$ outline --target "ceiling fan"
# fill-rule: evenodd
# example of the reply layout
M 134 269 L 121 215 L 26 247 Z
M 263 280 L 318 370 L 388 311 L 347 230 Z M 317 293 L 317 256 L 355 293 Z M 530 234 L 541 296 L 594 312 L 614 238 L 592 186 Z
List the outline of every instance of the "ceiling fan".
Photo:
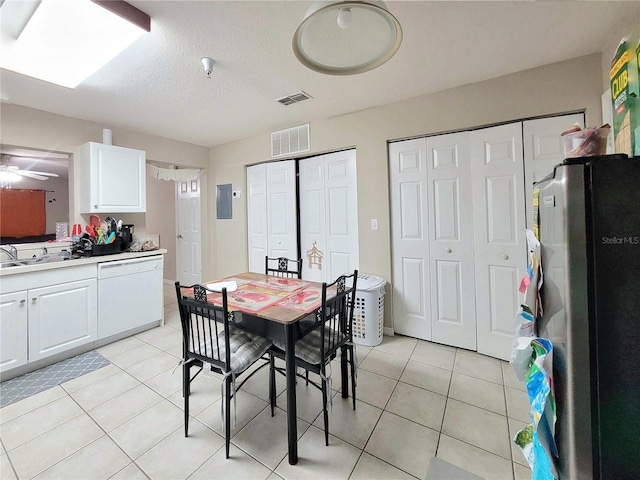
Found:
M 58 177 L 59 175 L 54 173 L 44 172 L 29 170 L 23 170 L 18 167 L 19 166 L 1 164 L 0 167 L 0 177 L 4 179 L 5 177 L 10 178 L 14 174 L 19 176 L 26 177 L 39 180 L 46 180 L 51 177 Z

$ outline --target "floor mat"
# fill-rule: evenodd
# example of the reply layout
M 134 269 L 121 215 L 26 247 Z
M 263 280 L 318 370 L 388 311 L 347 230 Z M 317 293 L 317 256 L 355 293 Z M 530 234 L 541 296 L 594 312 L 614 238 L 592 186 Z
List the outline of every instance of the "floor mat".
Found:
M 94 350 L 76 356 L 0 383 L 0 408 L 1 408 L 70 380 L 108 365 L 109 361 Z
M 426 477 L 426 480 L 481 480 L 483 478 L 438 458 L 431 458 Z

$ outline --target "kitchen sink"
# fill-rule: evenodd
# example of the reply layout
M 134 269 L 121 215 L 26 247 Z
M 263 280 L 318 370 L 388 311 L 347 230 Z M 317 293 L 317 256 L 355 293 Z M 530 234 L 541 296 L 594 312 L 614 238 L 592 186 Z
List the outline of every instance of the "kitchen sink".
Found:
M 9 260 L 0 262 L 0 269 L 22 266 L 36 265 L 45 263 L 49 263 L 62 261 L 69 258 L 69 256 L 62 255 L 58 254 L 52 255 L 46 254 L 41 256 L 27 259 Z
M 0 269 L 2 269 L 12 267 L 28 265 L 27 261 L 21 260 L 8 260 L 10 261 L 6 261 L 0 262 Z

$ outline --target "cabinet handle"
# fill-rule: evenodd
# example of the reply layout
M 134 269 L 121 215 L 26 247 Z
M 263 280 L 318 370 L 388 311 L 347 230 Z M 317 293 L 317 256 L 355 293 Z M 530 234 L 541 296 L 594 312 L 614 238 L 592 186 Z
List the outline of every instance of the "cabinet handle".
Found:
M 20 305 L 23 305 L 27 302 L 25 301 L 27 300 L 23 299 L 19 301 Z
M 98 207 L 97 203 L 96 205 L 95 203 L 94 208 L 97 209 Z
M 179 239 L 182 239 L 183 238 L 182 235 L 177 235 L 178 240 Z
M 502 259 L 507 260 L 509 259 L 509 256 L 505 254 L 503 254 L 502 257 Z
M 37 301 L 37 297 L 33 297 L 32 299 L 32 303 L 35 303 Z
M 447 253 L 452 253 L 452 249 L 450 248 L 446 248 L 445 251 Z

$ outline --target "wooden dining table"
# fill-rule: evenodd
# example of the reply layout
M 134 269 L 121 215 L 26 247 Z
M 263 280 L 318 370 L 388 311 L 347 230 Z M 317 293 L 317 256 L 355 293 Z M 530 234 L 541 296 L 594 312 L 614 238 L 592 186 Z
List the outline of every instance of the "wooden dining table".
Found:
M 288 460 L 292 466 L 298 462 L 297 441 L 296 377 L 295 358 L 295 343 L 299 337 L 298 322 L 322 306 L 322 283 L 290 278 L 284 278 L 264 274 L 247 272 L 206 283 L 209 288 L 230 282 L 227 285 L 237 284 L 236 290 L 227 288 L 227 301 L 229 311 L 242 312 L 242 315 L 235 315 L 235 326 L 264 336 L 273 340 L 277 339 L 284 343 L 285 348 L 288 448 Z M 343 396 L 346 391 L 346 375 L 342 375 L 343 379 L 342 386 Z

